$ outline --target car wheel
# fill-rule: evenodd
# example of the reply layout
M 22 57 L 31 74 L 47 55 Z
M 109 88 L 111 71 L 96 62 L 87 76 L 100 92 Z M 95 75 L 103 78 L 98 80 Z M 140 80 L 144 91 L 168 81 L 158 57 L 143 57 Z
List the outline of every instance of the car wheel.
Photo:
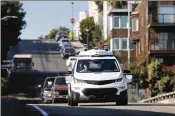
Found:
M 52 99 L 52 104 L 56 103 L 55 102 L 55 99 L 53 97 Z
M 116 105 L 128 105 L 128 96 L 127 91 L 121 95 L 116 97 Z
M 70 106 L 78 106 L 78 101 L 74 98 L 76 98 L 76 94 L 72 91 L 71 91 L 70 95 L 71 93 L 70 98 Z
M 41 100 L 41 104 L 45 104 L 44 100 L 45 102 L 45 100 L 42 96 Z

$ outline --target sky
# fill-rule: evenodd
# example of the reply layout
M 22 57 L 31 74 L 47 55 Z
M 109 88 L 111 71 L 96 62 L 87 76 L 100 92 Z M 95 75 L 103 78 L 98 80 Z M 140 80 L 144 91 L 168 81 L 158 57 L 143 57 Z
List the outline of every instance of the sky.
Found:
M 24 19 L 27 23 L 26 28 L 21 31 L 22 33 L 20 37 L 22 39 L 38 39 L 39 36 L 48 34 L 53 28 L 57 28 L 60 26 L 65 26 L 68 28 L 72 28 L 72 24 L 71 24 L 70 20 L 72 16 L 72 6 L 71 1 L 22 1 L 23 5 L 23 8 L 26 13 L 26 15 Z M 88 1 L 74 1 L 73 13 L 75 20 L 75 22 L 79 20 L 79 12 L 82 11 L 88 11 Z

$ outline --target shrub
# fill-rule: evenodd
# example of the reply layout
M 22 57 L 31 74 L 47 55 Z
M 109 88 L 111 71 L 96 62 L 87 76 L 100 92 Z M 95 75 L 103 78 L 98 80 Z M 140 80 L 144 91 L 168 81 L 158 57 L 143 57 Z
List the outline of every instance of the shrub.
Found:
M 8 90 L 7 92 L 8 86 L 8 80 L 6 78 L 2 77 L 1 78 L 1 95 L 3 95 L 7 94 Z

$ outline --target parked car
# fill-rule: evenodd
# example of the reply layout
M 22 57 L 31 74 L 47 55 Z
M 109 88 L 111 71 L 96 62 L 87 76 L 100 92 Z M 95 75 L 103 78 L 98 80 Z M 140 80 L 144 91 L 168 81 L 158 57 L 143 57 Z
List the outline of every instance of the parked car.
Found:
M 61 55 L 61 56 L 64 60 L 64 58 L 68 58 L 70 56 L 75 56 L 75 51 L 72 47 L 68 47 L 63 49 L 62 48 Z
M 41 103 L 45 104 L 46 103 L 55 103 L 56 100 L 63 99 L 67 99 L 68 91 L 68 89 L 65 77 L 63 76 L 58 76 L 54 77 L 47 77 L 41 90 Z
M 68 48 L 66 47 L 72 48 L 70 47 L 74 48 L 73 47 L 71 43 L 67 43 L 63 44 L 62 48 Z
M 63 38 L 59 40 L 58 43 L 58 44 L 60 48 L 64 45 L 63 44 L 71 42 L 69 41 L 71 40 L 64 38 Z
M 52 101 L 51 91 L 54 81 L 56 77 L 47 77 L 44 82 L 43 87 L 41 89 L 41 95 L 40 93 L 41 97 L 41 103 L 43 103 L 44 104 Z M 38 86 L 41 87 L 41 85 Z
M 54 83 L 52 87 L 51 93 L 52 97 L 52 103 L 56 103 L 54 102 L 61 99 L 66 99 L 64 100 L 68 99 L 68 86 L 66 82 L 66 80 L 64 76 L 62 76 L 58 77 L 60 76 L 56 77 Z

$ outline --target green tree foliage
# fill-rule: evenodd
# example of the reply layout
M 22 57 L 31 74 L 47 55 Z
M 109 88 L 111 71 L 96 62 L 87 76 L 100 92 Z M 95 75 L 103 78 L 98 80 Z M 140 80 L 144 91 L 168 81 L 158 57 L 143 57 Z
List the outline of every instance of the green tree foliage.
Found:
M 100 42 L 102 39 L 102 27 L 100 25 L 96 24 L 95 25 L 94 18 L 92 17 L 87 17 L 87 18 L 81 21 L 80 24 L 80 30 L 82 39 L 83 39 L 82 41 L 85 45 L 87 36 L 88 34 L 89 46 L 93 46 L 92 47 L 97 45 L 99 41 Z M 88 33 L 86 29 L 90 30 L 88 31 Z
M 109 0 L 108 3 L 110 5 L 114 8 L 121 8 L 126 7 L 127 3 L 127 1 L 118 0 L 120 1 L 114 0 Z
M 42 40 L 43 38 L 44 40 L 44 35 L 40 35 L 42 36 L 37 37 Z
M 7 91 L 8 87 L 8 80 L 6 78 L 2 77 L 1 78 L 1 94 L 4 95 L 8 93 L 8 89 Z
M 94 1 L 98 7 L 99 12 L 103 11 L 103 1 Z
M 47 39 L 55 39 L 55 37 L 58 31 L 58 29 L 54 28 L 56 29 L 52 29 L 47 36 Z
M 1 56 L 1 62 L 5 59 L 10 46 L 16 45 L 20 39 L 19 37 L 21 34 L 21 30 L 25 28 L 26 22 L 25 20 L 24 22 L 24 18 L 26 14 L 26 13 L 22 7 L 24 5 L 18 1 L 1 1 L 1 19 L 6 16 L 15 16 L 19 18 L 14 19 L 10 18 L 6 20 L 1 20 L 1 38 L 1 49 L 2 47 Z
M 59 32 L 69 32 L 69 29 L 66 27 L 64 27 L 60 26 L 59 28 L 55 28 L 51 30 L 48 34 L 44 36 L 42 35 L 39 37 L 37 38 L 42 39 L 55 39 L 55 37 L 58 31 Z
M 165 70 L 163 69 L 164 67 L 161 63 L 157 62 L 153 62 L 150 64 L 152 68 L 151 76 L 150 87 L 152 95 L 152 96 L 156 96 L 156 95 L 164 93 L 171 92 L 175 90 L 175 75 L 174 70 Z
M 69 29 L 67 27 L 61 26 L 59 28 L 60 33 L 61 32 L 69 32 Z

